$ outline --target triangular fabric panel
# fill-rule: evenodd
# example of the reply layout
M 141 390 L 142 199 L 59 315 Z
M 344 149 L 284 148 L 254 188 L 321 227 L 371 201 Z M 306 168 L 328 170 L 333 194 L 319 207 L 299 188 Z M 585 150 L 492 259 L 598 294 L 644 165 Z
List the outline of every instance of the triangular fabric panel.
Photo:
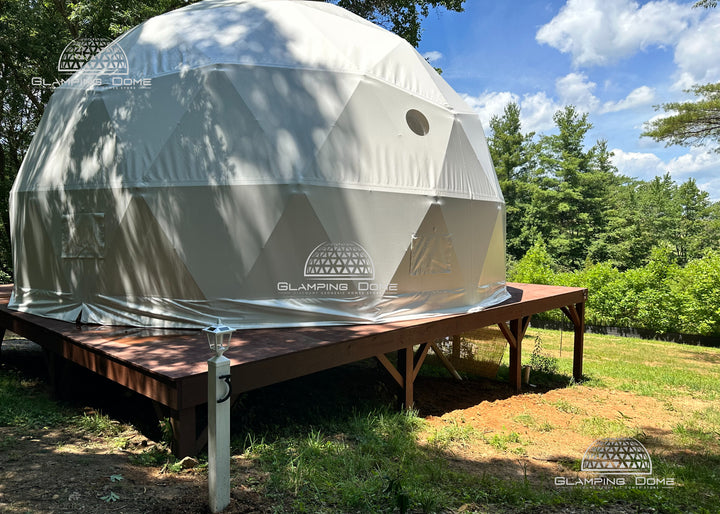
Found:
M 188 102 L 187 110 L 144 178 L 145 183 L 161 185 L 179 184 L 196 185 L 233 183 L 261 183 L 271 181 L 266 171 L 275 169 L 273 150 L 261 128 L 227 77 L 218 71 L 210 71 L 203 76 L 203 88 Z
M 443 106 L 447 101 L 423 65 L 424 60 L 410 44 L 402 40 L 375 65 L 372 69 L 368 70 L 368 75 L 375 77 L 392 84 L 425 100 Z
M 73 132 L 65 135 L 61 144 L 55 146 L 59 151 L 54 155 L 48 155 L 50 161 L 43 163 L 47 170 L 53 170 L 38 180 L 41 185 L 48 188 L 62 184 L 64 188 L 93 189 L 109 184 L 109 177 L 117 176 L 117 161 L 116 157 L 117 141 L 114 125 L 102 100 L 98 95 L 92 95 L 89 101 L 73 109 Z
M 15 283 L 24 288 L 32 288 L 49 291 L 68 291 L 71 279 L 62 268 L 60 241 L 60 219 L 48 204 L 46 195 L 39 196 L 35 195 L 36 197 L 26 203 L 18 214 L 24 218 L 20 225 L 22 230 L 13 234 L 17 244 L 21 245 L 24 250 L 21 255 L 23 262 L 15 264 Z M 50 225 L 44 221 L 53 216 L 56 221 Z M 51 237 L 48 228 L 54 236 L 56 237 Z
M 441 175 L 437 183 L 437 190 L 453 196 L 458 195 L 466 198 L 485 199 L 493 199 L 497 197 L 494 185 L 490 175 L 494 176 L 494 168 L 484 168 L 477 158 L 476 154 L 461 124 L 455 120 L 447 149 Z
M 360 84 L 335 124 L 324 145 L 318 151 L 314 169 L 318 183 L 344 184 L 375 188 L 388 191 L 401 190 L 409 192 L 429 192 L 434 190 L 441 167 L 451 128 L 451 119 L 446 112 L 424 101 L 410 97 L 399 90 L 392 90 L 376 80 L 365 79 Z M 413 133 L 406 120 L 407 113 L 411 109 L 420 110 L 429 121 L 430 131 L 424 136 Z M 400 170 L 414 170 L 410 174 Z
M 132 186 L 143 181 L 147 171 L 153 163 L 186 112 L 187 104 L 197 93 L 201 85 L 198 79 L 200 73 L 194 72 L 185 75 L 179 83 L 176 76 L 163 76 L 153 78 L 149 87 L 134 89 L 110 89 L 102 93 L 102 99 L 113 121 L 113 126 L 118 139 L 116 152 L 118 163 L 118 176 L 115 181 Z M 162 125 L 157 124 L 157 120 L 162 120 Z
M 504 210 L 498 212 L 491 237 L 489 239 L 489 249 L 483 261 L 482 272 L 477 282 L 477 287 L 482 288 L 488 285 L 492 285 L 496 286 L 505 282 L 506 259 L 505 250 L 505 221 Z
M 335 46 L 337 51 L 344 55 L 350 65 L 354 67 L 361 73 L 366 73 L 377 64 L 380 59 L 388 53 L 388 47 L 397 44 L 398 38 L 394 38 L 391 33 L 368 21 L 343 10 L 339 10 L 322 2 L 306 2 L 304 6 L 316 11 L 315 16 L 305 18 L 308 22 L 308 26 L 313 27 L 315 34 L 322 35 L 329 45 Z M 349 35 L 355 31 L 358 24 L 362 24 L 367 30 L 369 37 L 364 38 L 362 45 L 358 45 Z
M 179 298 L 191 300 L 196 299 L 204 299 L 204 295 L 185 265 L 160 227 L 145 201 L 139 196 L 132 200 L 114 233 L 107 236 L 107 256 L 104 260 L 99 277 L 98 291 L 109 296 L 126 296 L 131 298 L 137 296 L 156 296 L 170 299 Z
M 359 83 L 361 77 L 351 74 L 333 74 L 322 71 L 291 70 L 284 68 L 262 67 L 249 68 L 243 67 L 229 67 L 226 73 L 249 116 L 259 127 L 263 134 L 268 153 L 272 156 L 272 167 L 265 169 L 266 180 L 289 182 L 303 178 L 303 172 L 313 158 L 318 146 L 322 144 Z M 249 156 L 256 155 L 252 151 Z
M 243 283 L 280 219 L 289 193 L 286 187 L 274 185 L 238 186 L 214 188 L 191 186 L 170 190 L 163 190 L 147 198 L 148 205 L 162 230 L 207 298 L 232 298 L 238 294 L 238 285 Z M 204 206 L 200 209 L 188 209 L 183 206 L 194 205 Z M 212 265 L 207 264 L 210 255 Z
M 423 58 L 421 63 L 426 70 L 426 72 L 433 81 L 449 106 L 458 113 L 469 112 L 476 116 L 476 114 L 463 99 L 442 77 L 428 61 Z
M 64 187 L 64 171 L 69 165 L 69 150 L 76 122 L 85 110 L 82 97 L 78 91 L 65 89 L 59 89 L 51 97 L 45 108 L 44 114 L 36 130 L 36 138 L 43 140 L 43 144 L 31 144 L 22 163 L 13 186 L 13 191 L 23 191 Z
M 494 198 L 502 197 L 502 193 L 497 179 L 484 132 L 481 121 L 476 113 L 469 114 L 459 113 L 456 119 L 461 123 L 468 140 L 472 147 L 482 168 L 485 172 L 485 178 L 491 186 L 487 193 Z
M 398 284 L 398 290 L 402 293 L 413 291 L 464 290 L 464 275 L 459 265 L 453 241 L 453 236 L 449 231 L 440 206 L 434 203 L 428 210 L 422 222 L 413 235 L 405 255 L 391 282 Z
M 503 267 L 501 275 L 493 277 L 493 282 L 504 279 L 504 238 L 492 240 L 497 219 L 503 214 L 500 205 L 487 202 L 477 202 L 455 199 L 447 199 L 442 206 L 442 210 L 447 227 L 455 242 L 455 250 L 460 268 L 465 272 L 464 288 L 469 292 L 474 293 L 480 279 L 483 268 L 482 264 L 488 259 L 493 259 L 495 255 L 502 255 Z
M 158 76 L 221 62 L 241 63 L 249 65 L 261 64 L 296 65 L 298 60 L 287 50 L 288 38 L 275 29 L 274 22 L 265 12 L 250 5 L 237 3 L 220 6 L 214 1 L 199 5 L 192 5 L 166 13 L 161 17 L 152 18 L 123 35 L 115 42 L 122 46 L 128 55 L 128 66 L 131 76 Z M 210 16 L 197 16 L 197 11 L 210 7 Z M 264 44 L 253 44 L 258 34 L 262 34 Z M 271 45 L 277 45 L 273 52 L 267 50 Z
M 395 272 L 396 266 L 406 251 L 411 237 L 420 225 L 431 203 L 426 197 L 393 193 L 348 189 L 342 190 L 317 187 L 309 189 L 307 196 L 328 235 L 329 240 L 337 242 L 357 242 L 365 249 L 373 260 L 376 272 L 375 279 L 382 284 L 389 284 Z
M 302 283 L 305 279 L 305 264 L 308 257 L 318 245 L 329 241 L 329 237 L 308 199 L 304 194 L 296 194 L 289 197 L 281 216 L 250 272 L 239 293 L 247 298 L 278 298 L 278 281 L 290 284 Z

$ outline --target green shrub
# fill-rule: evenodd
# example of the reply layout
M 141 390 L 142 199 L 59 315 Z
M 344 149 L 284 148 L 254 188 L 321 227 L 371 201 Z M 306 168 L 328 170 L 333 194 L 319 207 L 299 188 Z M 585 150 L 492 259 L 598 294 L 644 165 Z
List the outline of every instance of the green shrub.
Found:
M 678 324 L 684 328 L 683 332 L 706 335 L 720 334 L 720 252 L 714 251 L 708 251 L 703 258 L 691 261 L 678 273 L 677 278 L 672 288 L 672 295 L 677 301 L 679 308 Z
M 525 256 L 514 264 L 509 280 L 515 282 L 541 284 L 552 284 L 555 274 L 553 270 L 555 265 L 543 241 L 539 240 L 529 249 Z
M 586 322 L 590 324 L 652 330 L 658 333 L 674 332 L 703 335 L 720 335 L 720 251 L 709 251 L 701 258 L 692 260 L 682 267 L 674 262 L 672 251 L 668 248 L 654 248 L 647 264 L 642 267 L 620 271 L 609 262 L 597 263 L 587 262 L 581 270 L 560 273 L 553 271 L 555 265 L 544 244 L 538 241 L 513 267 L 508 279 L 517 282 L 583 287 L 588 288 L 588 300 L 586 306 Z M 559 320 L 565 319 L 560 313 L 552 313 L 543 317 Z

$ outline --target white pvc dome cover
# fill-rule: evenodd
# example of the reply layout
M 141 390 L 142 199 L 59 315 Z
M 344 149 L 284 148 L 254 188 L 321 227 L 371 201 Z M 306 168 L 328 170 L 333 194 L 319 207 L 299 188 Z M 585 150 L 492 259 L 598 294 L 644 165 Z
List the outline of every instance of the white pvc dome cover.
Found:
M 10 308 L 68 321 L 145 326 L 204 327 L 218 319 L 236 328 L 381 322 L 471 311 L 505 300 L 504 204 L 479 118 L 421 56 L 401 38 L 329 3 L 283 0 L 241 1 L 208 0 L 148 20 L 120 37 L 53 94 L 10 194 L 15 282 Z

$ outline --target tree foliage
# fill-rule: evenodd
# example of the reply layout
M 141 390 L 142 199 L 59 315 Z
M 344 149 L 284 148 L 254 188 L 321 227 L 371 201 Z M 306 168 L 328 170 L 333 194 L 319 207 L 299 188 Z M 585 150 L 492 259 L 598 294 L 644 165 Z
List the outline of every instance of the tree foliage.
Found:
M 535 166 L 537 151 L 536 145 L 533 141 L 534 133 L 526 134 L 521 133 L 520 109 L 517 103 L 510 103 L 505 108 L 502 116 L 493 116 L 490 122 L 490 128 L 492 136 L 488 139 L 489 149 L 506 203 L 506 237 L 508 254 L 516 258 L 521 257 L 530 247 L 537 235 L 527 229 L 524 221 L 528 216 L 528 210 L 531 206 L 533 189 L 531 179 Z
M 507 219 L 507 253 L 514 259 L 520 259 L 538 239 L 543 239 L 552 254 L 563 266 L 576 267 L 594 253 L 602 253 L 604 228 L 611 218 L 616 201 L 614 188 L 623 180 L 610 160 L 612 156 L 605 141 L 598 141 L 588 148 L 585 137 L 592 126 L 586 114 L 578 112 L 573 106 L 568 106 L 555 113 L 556 134 L 542 135 L 535 142 L 533 134 L 522 134 L 519 107 L 514 103 L 507 106 L 502 116 L 495 116 L 490 123 L 491 134 L 488 141 L 506 203 Z
M 694 95 L 698 98 L 694 101 L 664 103 L 656 107 L 656 110 L 663 110 L 667 115 L 647 122 L 642 136 L 650 137 L 659 142 L 665 142 L 666 145 L 697 146 L 713 142 L 717 144 L 715 151 L 720 152 L 720 83 L 696 85 L 685 91 Z M 699 0 L 692 4 L 694 8 L 702 7 L 707 9 L 717 7 L 717 0 Z
M 431 8 L 444 8 L 451 11 L 462 12 L 465 0 L 322 0 L 337 4 L 344 8 L 392 31 L 405 39 L 417 48 L 421 38 L 421 24 L 423 19 L 428 16 Z
M 588 149 L 585 144 L 587 133 L 592 127 L 587 114 L 577 112 L 573 106 L 567 106 L 556 113 L 554 119 L 558 133 L 541 137 L 540 172 L 545 179 L 546 188 L 542 195 L 542 202 L 538 204 L 538 211 L 542 213 L 542 219 L 535 218 L 534 223 L 544 223 L 547 227 L 541 230 L 554 256 L 569 266 L 578 266 L 587 258 L 589 250 L 600 229 L 605 226 L 608 205 L 609 189 L 613 183 L 616 170 L 611 164 L 606 142 L 599 141 Z
M 491 119 L 488 142 L 507 205 L 508 277 L 511 281 L 587 287 L 589 291 L 587 320 L 593 324 L 650 329 L 656 332 L 679 332 L 720 335 L 720 222 L 720 202 L 713 203 L 692 178 L 678 185 L 668 173 L 645 181 L 625 177 L 614 166 L 606 142 L 601 140 L 590 145 L 586 140 L 591 125 L 587 116 L 568 106 L 555 113 L 555 133 L 544 135 L 523 134 L 518 105 L 509 103 L 502 115 Z
M 664 142 L 668 145 L 697 146 L 707 143 L 716 143 L 716 152 L 720 152 L 720 83 L 693 86 L 688 92 L 692 92 L 697 98 L 696 101 L 666 103 L 656 107 L 671 115 L 647 122 L 642 136 L 652 137 L 655 141 Z
M 591 126 L 587 114 L 580 113 L 571 105 L 555 113 L 555 133 L 538 137 L 536 142 L 533 134 L 523 134 L 518 104 L 508 104 L 502 116 L 494 116 L 490 123 L 489 147 L 506 201 L 507 221 L 507 253 L 512 260 L 521 259 L 538 240 L 542 241 L 559 268 L 567 270 L 579 269 L 587 262 L 608 262 L 622 270 L 646 265 L 654 248 L 669 248 L 676 263 L 681 265 L 700 257 L 707 248 L 717 249 L 720 238 L 720 204 L 711 202 L 708 193 L 700 190 L 693 178 L 677 185 L 669 174 L 646 181 L 635 180 L 622 175 L 612 163 L 612 153 L 608 150 L 606 141 L 600 140 L 591 145 L 586 140 Z

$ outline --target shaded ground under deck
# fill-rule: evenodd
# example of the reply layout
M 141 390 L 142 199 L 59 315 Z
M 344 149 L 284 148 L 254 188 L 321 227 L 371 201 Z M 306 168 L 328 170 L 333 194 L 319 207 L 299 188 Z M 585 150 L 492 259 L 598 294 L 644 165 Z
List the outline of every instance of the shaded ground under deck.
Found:
M 402 389 L 405 406 L 413 406 L 413 383 L 433 341 L 488 326 L 498 325 L 510 345 L 510 381 L 517 391 L 521 391 L 521 359 L 522 341 L 532 315 L 558 308 L 562 310 L 574 325 L 573 376 L 578 382 L 581 378 L 587 289 L 555 286 L 509 283 L 510 300 L 479 312 L 377 325 L 367 325 L 239 330 L 234 333 L 230 348 L 225 354 L 231 361 L 233 395 L 261 387 L 361 360 L 374 357 L 382 363 Z M 207 437 L 206 427 L 197 425 L 198 409 L 207 403 L 207 360 L 211 355 L 205 336 L 200 330 L 150 329 L 73 324 L 9 310 L 7 306 L 12 286 L 3 284 L 0 288 L 0 328 L 14 332 L 42 346 L 49 356 L 50 376 L 55 385 L 62 380 L 60 369 L 65 361 L 71 361 L 153 400 L 159 413 L 171 417 L 175 439 L 174 452 L 180 456 L 196 454 L 205 444 Z M 397 366 L 386 357 L 397 351 Z

